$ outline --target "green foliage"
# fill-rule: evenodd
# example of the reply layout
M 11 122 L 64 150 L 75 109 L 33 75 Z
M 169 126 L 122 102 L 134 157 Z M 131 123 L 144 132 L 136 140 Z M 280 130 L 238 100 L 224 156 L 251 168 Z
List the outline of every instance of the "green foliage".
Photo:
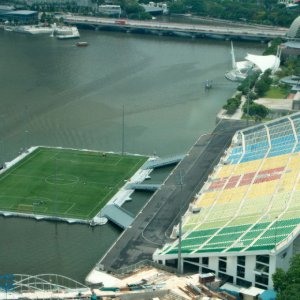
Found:
M 286 272 L 281 269 L 277 269 L 275 273 L 273 274 L 272 279 L 273 277 L 274 288 L 278 293 L 276 300 L 287 300 L 285 299 L 294 300 L 298 300 L 299 298 L 300 284 L 300 254 L 296 254 L 291 260 L 290 267 L 288 271 Z
M 277 38 L 271 41 L 271 45 L 263 52 L 263 55 L 276 55 L 277 51 L 277 47 L 283 43 L 281 42 L 283 42 L 281 38 Z
M 222 107 L 226 110 L 226 113 L 230 115 L 234 114 L 239 106 L 240 106 L 241 102 L 241 97 L 242 96 L 238 95 L 236 97 L 228 99 L 226 104 Z
M 224 0 L 223 1 L 217 0 L 179 0 L 177 1 L 172 1 L 169 7 L 171 13 L 184 13 L 189 12 L 198 15 L 207 16 L 217 18 L 239 21 L 244 21 L 269 25 L 289 26 L 292 22 L 300 13 L 300 8 L 296 8 L 292 10 L 288 10 L 284 5 L 279 5 L 277 0 L 263 0 L 259 1 L 255 0 L 240 1 Z
M 250 89 L 251 90 L 254 86 L 256 81 L 259 76 L 259 73 L 255 73 L 250 75 L 238 86 L 237 90 L 242 92 L 243 95 L 247 95 Z
M 271 84 L 272 84 L 272 80 L 270 76 L 271 72 L 272 71 L 268 70 L 264 72 L 256 83 L 255 86 L 255 93 L 256 93 L 258 97 L 260 97 L 264 96 L 269 89 Z
M 277 76 L 281 78 L 281 77 L 293 75 L 300 75 L 300 57 L 298 56 L 294 57 L 290 56 L 287 58 L 282 60 L 281 69 L 281 70 L 276 73 Z
M 142 20 L 147 19 L 151 19 L 151 15 L 149 13 L 145 12 L 145 9 L 141 6 L 140 6 L 136 0 L 124 0 L 123 2 L 122 0 L 121 6 L 124 15 L 130 19 L 138 19 Z
M 278 86 L 271 86 L 267 92 L 266 91 L 265 97 L 268 98 L 278 99 L 282 99 L 286 98 L 290 90 L 290 88 L 286 85 L 282 84 Z
M 266 118 L 269 112 L 269 109 L 264 106 L 265 105 L 258 104 L 254 102 L 250 102 L 249 107 L 249 116 L 253 117 L 256 119 L 262 119 Z M 247 113 L 248 109 L 246 103 L 243 108 L 243 111 L 246 115 Z

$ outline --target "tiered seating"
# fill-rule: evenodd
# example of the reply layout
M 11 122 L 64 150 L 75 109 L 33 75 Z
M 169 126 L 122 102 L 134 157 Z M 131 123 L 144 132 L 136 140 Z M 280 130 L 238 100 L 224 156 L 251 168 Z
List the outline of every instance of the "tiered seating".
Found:
M 300 140 L 300 116 L 297 114 L 293 114 L 295 115 L 291 115 L 290 117 L 293 122 L 294 127 L 296 132 L 296 137 L 297 135 L 298 142 L 295 149 L 294 148 L 294 152 L 299 152 L 300 150 L 300 142 L 299 144 Z
M 270 157 L 282 155 L 289 153 L 291 153 L 295 145 L 296 140 L 294 134 L 293 130 L 292 125 L 289 119 L 285 118 L 286 119 L 281 119 L 268 125 L 269 135 L 270 133 L 271 149 L 269 153 L 268 152 L 268 157 Z
M 239 252 L 259 250 L 271 250 L 290 236 L 294 230 L 300 226 L 300 112 L 294 115 L 238 132 L 234 139 L 234 143 L 229 150 L 224 163 L 220 163 L 201 192 L 194 205 L 202 209 L 196 214 L 191 213 L 185 218 L 183 226 L 184 235 L 182 245 L 183 253 L 196 253 L 203 254 L 207 252 Z M 174 254 L 179 249 L 176 241 L 162 250 L 163 254 Z

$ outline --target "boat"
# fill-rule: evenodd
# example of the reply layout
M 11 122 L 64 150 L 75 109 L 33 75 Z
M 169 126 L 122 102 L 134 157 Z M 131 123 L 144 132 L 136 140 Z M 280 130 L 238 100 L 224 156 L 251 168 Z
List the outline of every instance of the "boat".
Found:
M 24 33 L 24 31 L 23 26 L 10 26 L 6 25 L 5 27 L 4 25 L 4 30 L 6 31 L 13 32 Z
M 34 34 L 32 35 L 39 34 L 51 34 L 53 32 L 53 28 L 49 26 L 31 25 L 26 25 L 22 26 L 19 26 L 23 28 L 23 32 L 25 33 Z
M 89 45 L 88 42 L 77 42 L 76 45 L 78 47 L 85 47 Z
M 66 26 L 57 27 L 55 26 L 53 30 L 53 34 L 56 38 L 61 40 L 68 39 L 72 39 L 79 38 L 80 36 L 79 32 L 76 26 L 70 26 L 72 27 Z
M 206 86 L 204 86 L 206 90 L 213 88 L 212 87 L 212 80 L 206 80 L 205 85 Z

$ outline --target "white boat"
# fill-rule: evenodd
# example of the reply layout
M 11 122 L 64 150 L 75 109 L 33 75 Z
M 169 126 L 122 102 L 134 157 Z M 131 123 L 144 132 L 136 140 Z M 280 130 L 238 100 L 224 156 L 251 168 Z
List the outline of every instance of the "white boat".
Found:
M 55 35 L 57 39 L 70 39 L 79 38 L 80 36 L 79 32 L 77 28 L 78 27 L 73 26 L 69 27 L 67 26 L 63 26 L 61 27 L 54 27 L 53 31 L 54 37 Z
M 23 32 L 25 33 L 34 34 L 32 35 L 39 34 L 51 34 L 53 32 L 53 28 L 48 26 L 30 25 L 27 25 L 23 26 L 19 26 L 23 28 Z
M 10 26 L 6 25 L 5 27 L 4 25 L 4 30 L 7 31 L 12 32 L 16 32 L 23 33 L 24 31 L 23 26 Z

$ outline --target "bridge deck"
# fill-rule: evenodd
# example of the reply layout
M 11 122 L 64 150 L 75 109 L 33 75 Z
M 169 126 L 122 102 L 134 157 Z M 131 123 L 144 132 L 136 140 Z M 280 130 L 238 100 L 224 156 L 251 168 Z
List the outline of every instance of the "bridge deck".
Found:
M 105 217 L 112 222 L 123 229 L 125 229 L 129 227 L 132 223 L 134 219 L 130 214 L 130 213 L 119 207 L 113 204 L 112 205 L 108 205 L 103 209 L 101 213 L 103 217 Z
M 153 160 L 150 160 L 145 163 L 142 168 L 145 169 L 152 169 L 161 167 L 178 163 L 179 162 L 183 159 L 185 155 L 177 155 L 179 156 L 174 156 L 166 158 L 161 158 Z
M 255 40 L 270 40 L 276 38 L 285 38 L 288 30 L 287 28 L 277 27 L 271 26 L 255 25 L 244 26 L 241 28 L 227 24 L 223 26 L 215 25 L 190 24 L 165 22 L 151 21 L 129 20 L 128 19 L 124 20 L 105 18 L 92 17 L 86 16 L 64 16 L 64 20 L 66 23 L 80 25 L 87 25 L 95 28 L 102 27 L 106 27 L 122 29 L 126 31 L 131 30 L 141 30 L 150 33 L 159 32 L 164 33 L 188 33 L 192 36 L 210 37 L 214 37 L 215 35 L 222 36 L 225 38 L 241 38 Z
M 162 185 L 158 184 L 151 184 L 135 183 L 131 183 L 126 186 L 127 189 L 137 190 L 150 191 L 155 191 Z

